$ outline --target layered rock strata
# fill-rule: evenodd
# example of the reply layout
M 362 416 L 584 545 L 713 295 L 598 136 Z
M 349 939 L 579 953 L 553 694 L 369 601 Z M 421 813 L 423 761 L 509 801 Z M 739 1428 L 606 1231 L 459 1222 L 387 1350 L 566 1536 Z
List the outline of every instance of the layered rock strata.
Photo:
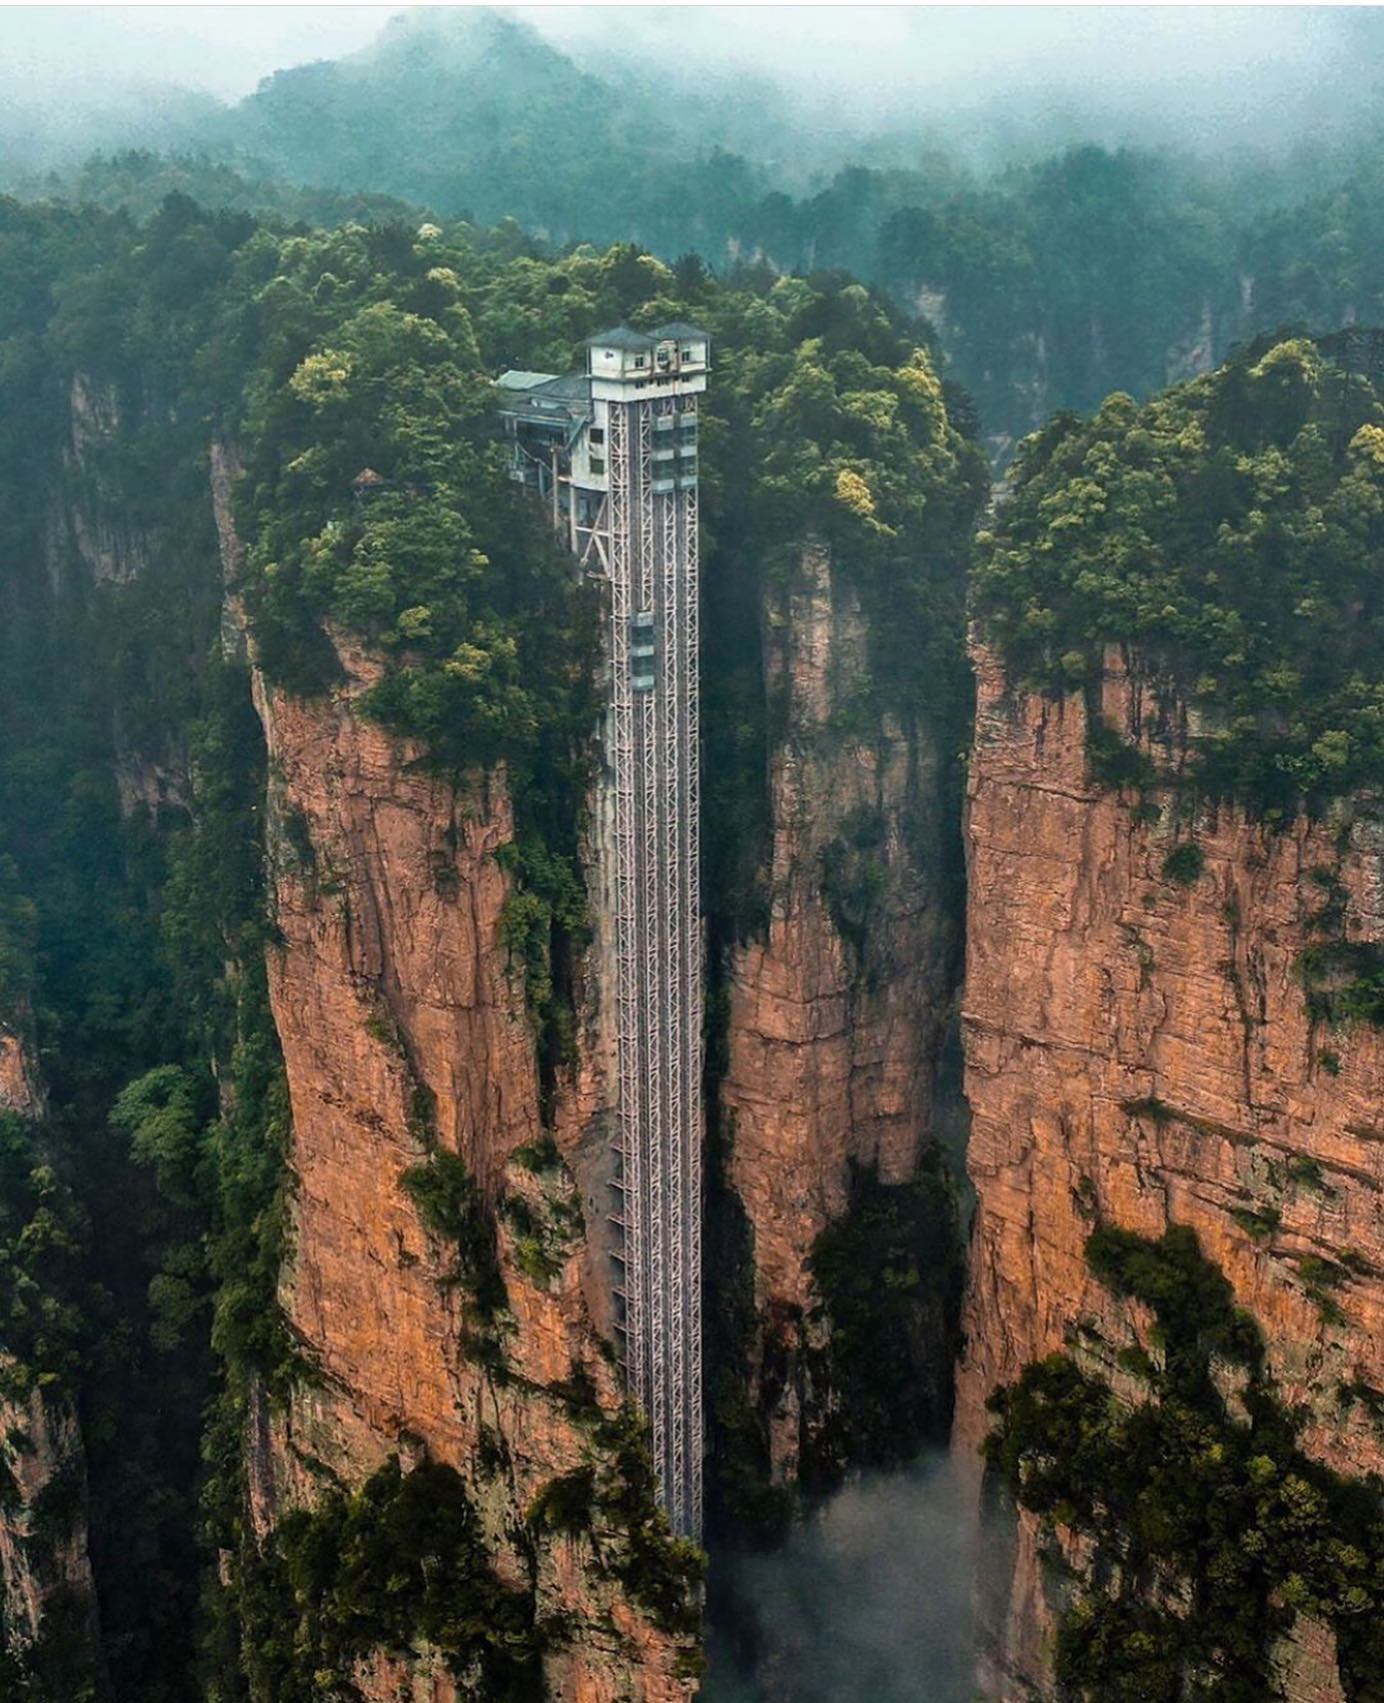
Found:
M 465 1481 L 499 1579 L 530 1594 L 536 1622 L 561 1630 L 544 1642 L 544 1692 L 556 1703 L 672 1703 L 693 1693 L 691 1640 L 664 1630 L 619 1579 L 623 1537 L 596 1508 L 585 1530 L 560 1532 L 528 1518 L 542 1492 L 558 1478 L 609 1467 L 594 1419 L 616 1415 L 622 1395 L 605 1321 L 610 1282 L 582 1227 L 605 1203 L 591 1157 L 607 1114 L 602 1023 L 594 995 L 579 1014 L 580 1058 L 545 1124 L 533 1023 L 525 1007 L 523 972 L 504 942 L 504 918 L 515 880 L 503 852 L 515 837 L 511 799 L 503 772 L 453 779 L 430 771 L 421 748 L 392 736 L 362 711 L 362 699 L 381 674 L 380 661 L 338 636 L 342 681 L 328 696 L 305 703 L 253 676 L 268 751 L 271 885 L 278 940 L 268 957 L 271 1002 L 289 1083 L 293 1129 L 289 1154 L 291 1226 L 279 1297 L 309 1372 L 282 1411 L 256 1401 L 247 1441 L 252 1512 L 261 1537 L 287 1508 L 313 1505 L 324 1482 L 357 1487 L 392 1456 L 451 1465 Z M 505 1304 L 483 1333 L 456 1272 L 457 1249 L 429 1229 L 404 1178 L 437 1151 L 461 1157 L 492 1225 Z M 354 1675 L 370 1702 L 450 1703 L 454 1682 L 424 1650 L 405 1660 L 381 1650 Z M 235 580 L 242 558 L 227 500 L 236 458 L 218 449 L 211 465 L 228 579 Z M 593 1197 L 582 1203 L 566 1159 L 591 1180 Z
M 1368 1474 L 1384 1467 L 1384 1441 L 1371 1392 L 1384 1391 L 1384 1124 L 1378 1111 L 1384 1036 L 1366 1024 L 1331 1025 L 1312 1011 L 1304 985 L 1304 955 L 1325 939 L 1384 940 L 1384 831 L 1363 805 L 1342 806 L 1330 820 L 1265 825 L 1230 804 L 1201 803 L 1180 819 L 1169 792 L 1151 792 L 1160 809 L 1094 781 L 1087 760 L 1087 708 L 1079 694 L 1056 700 L 1011 691 L 998 660 L 983 651 L 966 827 L 969 873 L 964 1031 L 972 1131 L 968 1165 L 977 1196 L 956 1415 L 960 1447 L 970 1454 L 986 1430 L 985 1398 L 1033 1360 L 1081 1341 L 1129 1341 L 1130 1312 L 1090 1275 L 1082 1250 L 1097 1218 L 1155 1238 L 1171 1223 L 1188 1224 L 1262 1328 L 1283 1403 L 1308 1411 L 1302 1447 L 1343 1474 Z M 1042 1680 L 1052 1609 L 1041 1587 L 1035 1533 L 1023 1523 L 1011 1586 L 994 1605 L 987 1696 L 1027 1696 Z M 1110 652 L 1099 702 L 1106 722 L 1170 769 L 1186 754 L 1188 712 Z M 1303 1626 L 1281 1660 L 1289 1673 L 1322 1668 L 1320 1629 Z M 1198 854 L 1168 861 L 1175 845 L 1191 842 Z M 1329 1696 L 1317 1684 L 1290 1697 Z
M 524 1006 L 523 979 L 501 940 L 510 877 L 497 854 L 513 839 L 511 806 L 502 774 L 460 788 L 420 767 L 420 755 L 358 712 L 379 665 L 342 644 L 346 685 L 312 706 L 259 685 L 271 770 L 277 945 L 268 960 L 272 1004 L 293 1104 L 291 1252 L 280 1289 L 290 1326 L 313 1370 L 255 1452 L 254 1507 L 266 1527 L 285 1505 L 310 1504 L 323 1468 L 339 1483 L 357 1484 L 401 1448 L 456 1467 L 472 1492 L 500 1578 L 534 1592 L 537 1614 L 566 1629 L 545 1660 L 552 1698 L 592 1703 L 688 1697 L 686 1642 L 656 1629 L 600 1561 L 614 1534 L 537 1534 L 523 1522 L 545 1485 L 592 1464 L 592 1433 L 572 1404 L 572 1380 L 586 1374 L 605 1413 L 619 1406 L 618 1378 L 583 1291 L 589 1261 L 567 1173 L 532 1163 L 545 1140 L 533 1032 Z M 496 1213 L 500 1275 L 508 1298 L 501 1328 L 504 1374 L 495 1377 L 476 1353 L 463 1296 L 449 1277 L 456 1255 L 427 1230 L 402 1179 L 435 1146 L 460 1156 L 491 1206 L 524 1197 L 524 1227 L 543 1220 L 564 1226 L 541 1262 L 526 1256 L 507 1213 Z M 412 1694 L 445 1702 L 450 1683 L 418 1669 Z M 395 1680 L 362 1677 L 365 1696 L 393 1698 Z M 558 1139 L 577 1139 L 575 1110 L 557 1118 Z
M 606 1414 L 619 1407 L 618 1374 L 583 1293 L 588 1255 L 566 1168 L 533 1162 L 545 1142 L 532 1023 L 502 936 L 511 879 L 497 854 L 514 838 L 511 807 L 502 774 L 455 785 L 420 766 L 422 755 L 363 716 L 358 702 L 379 673 L 369 656 L 341 645 L 345 685 L 311 705 L 259 685 L 271 772 L 275 901 L 280 943 L 269 955 L 271 1001 L 287 1069 L 293 1114 L 291 1251 L 280 1288 L 290 1327 L 315 1373 L 269 1426 L 252 1474 L 258 1518 L 267 1525 L 283 1506 L 311 1503 L 319 1474 L 356 1485 L 402 1448 L 454 1467 L 469 1485 L 499 1577 L 532 1592 L 539 1616 L 566 1628 L 545 1659 L 549 1695 L 576 1703 L 684 1698 L 686 1642 L 658 1630 L 601 1562 L 617 1534 L 536 1535 L 524 1518 L 551 1481 L 593 1465 L 593 1441 L 569 1392 L 584 1376 Z M 507 1300 L 502 1322 L 503 1376 L 485 1365 L 451 1271 L 456 1257 L 426 1228 L 402 1178 L 435 1147 L 460 1156 L 495 1216 L 499 1265 Z M 542 1260 L 533 1259 L 503 1202 L 525 1200 L 524 1235 L 536 1222 L 558 1226 Z M 417 1671 L 412 1695 L 446 1699 L 449 1683 Z M 557 1119 L 558 1140 L 578 1139 L 576 1108 Z M 393 1697 L 395 1680 L 364 1678 L 366 1696 Z
M 953 934 L 938 876 L 945 854 L 936 751 L 926 731 L 892 713 L 861 719 L 860 689 L 869 672 L 869 625 L 859 594 L 821 544 L 805 547 L 791 583 L 766 585 L 763 614 L 764 668 L 771 739 L 768 784 L 772 828 L 766 930 L 733 950 L 728 967 L 727 1065 L 720 1089 L 725 1181 L 744 1212 L 754 1315 L 749 1354 L 752 1393 L 767 1421 L 772 1475 L 790 1482 L 820 1432 L 831 1396 L 815 1385 L 810 1365 L 830 1334 L 808 1264 L 819 1234 L 848 1210 L 853 1166 L 874 1170 L 885 1183 L 910 1180 L 930 1136 L 936 1065 L 945 1030 Z

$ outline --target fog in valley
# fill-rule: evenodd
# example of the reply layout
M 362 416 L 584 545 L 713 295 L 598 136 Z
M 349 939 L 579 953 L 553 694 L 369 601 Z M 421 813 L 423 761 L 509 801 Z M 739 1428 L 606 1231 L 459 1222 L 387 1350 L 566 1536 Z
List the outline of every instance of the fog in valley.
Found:
M 709 1671 L 703 1694 L 709 1703 L 968 1703 L 974 1695 L 975 1660 L 971 1597 L 977 1556 L 976 1481 L 956 1459 L 933 1453 L 903 1472 L 867 1474 L 850 1483 L 797 1527 L 780 1550 L 762 1555 L 713 1551 Z
M 767 157 L 790 182 L 854 153 L 912 162 L 926 144 L 984 169 L 1044 148 L 1085 140 L 1175 145 L 1214 153 L 1243 146 L 1269 150 L 1342 136 L 1369 118 L 1384 31 L 1377 8 L 825 7 L 536 7 L 500 8 L 593 75 L 635 72 L 682 98 L 710 101 L 720 123 L 701 132 L 704 147 L 726 146 Z M 201 148 L 235 136 L 216 123 L 276 71 L 316 61 L 348 60 L 358 76 L 407 38 L 411 53 L 465 59 L 482 9 L 357 7 L 19 7 L 0 19 L 0 139 L 9 171 L 68 165 L 94 148 L 140 146 Z

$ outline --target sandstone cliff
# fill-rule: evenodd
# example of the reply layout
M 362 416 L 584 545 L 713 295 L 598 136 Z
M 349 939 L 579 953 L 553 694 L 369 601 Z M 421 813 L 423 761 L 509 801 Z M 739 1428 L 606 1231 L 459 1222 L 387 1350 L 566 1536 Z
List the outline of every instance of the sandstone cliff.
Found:
M 1137 809 L 1131 796 L 1096 784 L 1088 771 L 1084 703 L 1011 693 L 996 658 L 982 652 L 968 815 L 968 964 L 963 1017 L 972 1132 L 968 1165 L 977 1196 L 958 1394 L 958 1446 L 970 1453 L 986 1429 L 985 1398 L 1032 1360 L 1059 1349 L 1130 1341 L 1131 1314 L 1091 1277 L 1082 1250 L 1096 1218 L 1154 1237 L 1170 1223 L 1189 1225 L 1262 1327 L 1283 1401 L 1309 1410 L 1302 1447 L 1343 1473 L 1379 1472 L 1384 1458 L 1376 1392 L 1384 1388 L 1384 1229 L 1379 1207 L 1384 1158 L 1378 1104 L 1384 1037 L 1366 1025 L 1331 1026 L 1308 1010 L 1302 955 L 1325 937 L 1377 941 L 1384 933 L 1384 839 L 1364 808 L 1271 829 L 1227 805 L 1201 804 L 1191 821 Z M 1052 1612 L 1041 1583 L 1035 1527 L 1022 1520 L 1012 1577 L 993 1606 L 986 1695 L 1025 1696 L 1041 1681 Z M 1117 731 L 1175 765 L 1187 723 L 1114 653 L 1108 655 L 1100 708 Z M 1324 1629 L 1302 1621 L 1280 1664 L 1289 1697 L 1304 1702 L 1338 1695 Z M 1198 845 L 1201 859 L 1166 864 L 1176 840 Z
M 639 1583 L 628 1583 L 629 1534 L 596 1497 L 583 1521 L 561 1523 L 534 1517 L 545 1491 L 618 1472 L 608 1431 L 621 1403 L 613 1352 L 592 1317 L 607 1289 L 584 1235 L 585 1212 L 567 1167 L 602 1106 L 600 1072 L 585 1053 L 545 1127 L 533 1026 L 525 1007 L 522 966 L 510 962 L 503 926 L 514 879 L 501 855 L 514 831 L 504 773 L 444 779 L 362 712 L 360 700 L 381 670 L 367 652 L 337 640 L 344 680 L 328 697 L 305 703 L 255 679 L 270 764 L 269 831 L 277 943 L 269 952 L 270 993 L 292 1100 L 291 1227 L 279 1295 L 306 1370 L 285 1407 L 255 1401 L 247 1441 L 253 1523 L 262 1539 L 288 1509 L 313 1506 L 324 1486 L 357 1487 L 392 1456 L 453 1467 L 465 1482 L 495 1575 L 526 1598 L 542 1635 L 545 1694 L 564 1703 L 670 1703 L 693 1692 L 693 1639 L 641 1603 Z M 492 1243 L 501 1299 L 482 1316 L 459 1273 L 462 1255 L 404 1179 L 440 1155 L 458 1155 L 481 1203 L 473 1230 Z M 406 1661 L 381 1649 L 354 1676 L 367 1699 L 451 1699 L 454 1682 L 423 1649 Z M 230 463 L 219 453 L 212 466 L 229 572 L 240 562 L 225 500 Z M 595 1009 L 579 1014 L 588 1039 L 599 1030 Z
M 7 1677 L 17 1685 L 32 1686 L 34 1697 L 51 1696 L 67 1681 L 82 1687 L 81 1695 L 94 1695 L 100 1676 L 97 1600 L 87 1542 L 85 1457 L 74 1401 L 68 1392 L 49 1383 L 32 1385 L 26 1375 L 12 1392 L 0 1396 L 0 1472 L 6 1491 L 0 1502 L 0 1691 Z M 16 1009 L 9 1014 L 9 1029 L 0 1024 L 0 1111 L 35 1123 L 45 1111 L 41 1079 L 30 1043 L 27 1015 Z M 15 1370 L 9 1354 L 0 1356 L 0 1386 L 10 1388 Z M 6 1660 L 16 1665 L 6 1674 Z
M 0 1020 L 0 1111 L 12 1112 L 26 1119 L 37 1119 L 43 1115 L 44 1105 L 42 1086 L 26 1031 L 29 1025 L 17 1017 L 10 1017 L 11 1028 Z
M 937 1063 L 946 1029 L 954 933 L 945 890 L 946 835 L 934 732 L 892 714 L 860 716 L 859 693 L 869 668 L 869 622 L 859 594 L 820 544 L 805 548 L 790 583 L 766 583 L 762 615 L 770 748 L 768 782 L 772 837 L 767 878 L 767 928 L 729 956 L 727 1062 L 720 1090 L 724 1181 L 743 1216 L 752 1315 L 747 1352 L 752 1398 L 767 1425 L 771 1475 L 785 1482 L 828 1464 L 815 1459 L 836 1401 L 828 1351 L 831 1323 L 808 1265 L 819 1235 L 848 1211 L 856 1167 L 895 1185 L 913 1178 L 930 1139 Z M 943 1388 L 948 1375 L 945 1320 L 929 1316 L 919 1346 L 921 1374 Z

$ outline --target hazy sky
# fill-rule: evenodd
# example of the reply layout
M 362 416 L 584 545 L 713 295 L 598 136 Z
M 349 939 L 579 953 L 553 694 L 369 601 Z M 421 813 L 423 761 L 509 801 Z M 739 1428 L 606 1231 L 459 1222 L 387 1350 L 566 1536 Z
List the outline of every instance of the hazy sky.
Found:
M 21 81 L 63 79 L 180 84 L 231 99 L 250 92 L 261 78 L 277 69 L 311 59 L 336 57 L 365 46 L 400 7 L 386 6 L 209 6 L 16 6 L 0 9 L 0 66 L 5 77 Z
M 1348 56 L 1360 13 L 1349 8 L 1266 7 L 693 7 L 635 8 L 533 6 L 509 8 L 557 41 L 593 53 L 604 42 L 677 55 L 684 68 L 690 48 L 705 59 L 858 90 L 881 90 L 895 101 L 910 90 L 973 89 L 1048 83 L 1222 81 L 1230 74 L 1286 76 Z M 292 6 L 8 7 L 0 11 L 0 76 L 22 81 L 76 78 L 107 83 L 174 82 L 230 98 L 249 92 L 261 77 L 282 66 L 349 53 L 366 45 L 398 7 Z

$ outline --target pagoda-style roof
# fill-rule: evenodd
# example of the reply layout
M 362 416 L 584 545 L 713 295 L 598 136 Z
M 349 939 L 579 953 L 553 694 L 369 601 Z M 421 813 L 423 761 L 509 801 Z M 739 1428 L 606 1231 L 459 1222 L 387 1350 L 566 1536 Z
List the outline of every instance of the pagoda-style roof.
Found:
M 499 408 L 503 414 L 533 418 L 551 417 L 562 418 L 588 414 L 590 409 L 590 379 L 585 373 L 557 376 L 539 375 L 536 382 L 528 386 L 500 385 L 507 393 Z

